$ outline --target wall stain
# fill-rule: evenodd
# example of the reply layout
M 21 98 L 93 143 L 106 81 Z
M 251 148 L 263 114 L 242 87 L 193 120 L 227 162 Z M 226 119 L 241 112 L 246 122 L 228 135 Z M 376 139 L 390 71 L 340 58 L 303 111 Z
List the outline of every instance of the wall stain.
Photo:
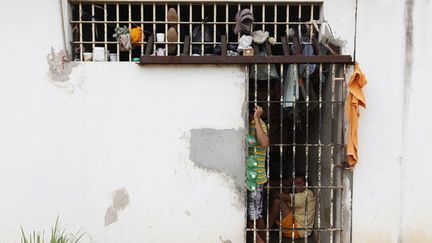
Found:
M 227 240 L 223 240 L 221 236 L 219 236 L 219 240 L 220 239 L 222 243 L 232 243 L 232 241 L 228 239 Z
M 49 68 L 48 75 L 49 73 L 50 80 L 53 85 L 64 90 L 66 93 L 72 94 L 76 91 L 82 89 L 83 84 L 85 79 L 81 77 L 76 80 L 70 80 L 70 75 L 72 71 L 78 64 L 75 62 L 68 61 L 67 52 L 63 50 L 55 52 L 54 48 L 51 48 L 51 52 L 47 56 L 47 60 Z
M 129 204 L 129 195 L 126 189 L 125 188 L 121 188 L 112 192 L 112 203 L 108 208 L 105 215 L 105 226 L 107 226 L 118 221 L 118 213 L 126 208 Z
M 401 148 L 402 149 L 400 158 L 399 159 L 401 168 L 400 177 L 400 195 L 399 230 L 399 237 L 398 241 L 402 243 L 403 233 L 403 228 L 402 223 L 405 216 L 404 208 L 405 182 L 406 161 L 407 151 L 406 141 L 407 141 L 409 123 L 408 125 L 409 116 L 412 76 L 413 54 L 414 49 L 413 40 L 414 27 L 413 20 L 414 5 L 415 1 L 413 0 L 405 0 L 404 13 L 405 36 L 404 69 L 403 84 L 403 88 L 402 121 Z

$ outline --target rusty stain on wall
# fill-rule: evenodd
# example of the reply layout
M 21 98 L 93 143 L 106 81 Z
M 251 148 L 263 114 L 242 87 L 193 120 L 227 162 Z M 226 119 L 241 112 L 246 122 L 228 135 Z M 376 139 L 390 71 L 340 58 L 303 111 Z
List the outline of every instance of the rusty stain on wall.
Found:
M 55 52 L 54 48 L 51 48 L 51 52 L 47 56 L 47 61 L 49 66 L 49 70 L 48 74 L 50 78 L 51 83 L 55 86 L 62 89 L 67 93 L 72 94 L 76 91 L 82 89 L 83 83 L 83 78 L 79 78 L 74 80 L 70 79 L 70 74 L 71 76 L 72 71 L 78 64 L 75 62 L 68 61 L 67 55 L 66 51 L 62 50 L 57 52 Z
M 112 203 L 108 208 L 105 215 L 105 226 L 107 226 L 113 223 L 118 221 L 118 213 L 126 208 L 129 204 L 129 195 L 126 189 L 125 188 L 121 188 L 112 192 Z

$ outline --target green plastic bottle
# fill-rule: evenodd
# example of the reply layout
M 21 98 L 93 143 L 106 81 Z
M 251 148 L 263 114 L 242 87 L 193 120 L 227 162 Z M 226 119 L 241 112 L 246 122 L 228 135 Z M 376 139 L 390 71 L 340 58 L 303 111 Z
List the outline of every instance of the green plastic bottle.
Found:
M 257 145 L 257 141 L 255 137 L 249 134 L 246 139 L 247 146 L 250 147 L 255 147 Z
M 250 180 L 254 180 L 254 182 L 257 178 L 257 172 L 254 170 L 248 169 L 247 172 L 247 179 Z
M 251 155 L 249 157 L 248 155 L 247 162 L 247 167 L 251 169 L 255 169 L 257 167 L 258 163 L 258 162 L 255 156 Z
M 257 184 L 255 180 L 247 180 L 246 185 L 247 183 L 247 189 L 250 191 L 255 191 L 257 187 Z

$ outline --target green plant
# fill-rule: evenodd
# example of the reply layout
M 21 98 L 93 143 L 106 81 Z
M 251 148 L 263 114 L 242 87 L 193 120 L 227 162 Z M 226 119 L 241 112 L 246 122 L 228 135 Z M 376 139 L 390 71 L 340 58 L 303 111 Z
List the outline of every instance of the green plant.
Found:
M 51 236 L 49 242 L 50 243 L 78 243 L 82 238 L 85 234 L 85 233 L 76 232 L 78 233 L 76 234 L 66 233 L 66 231 L 61 229 L 59 223 L 59 217 L 57 217 L 54 227 L 51 230 Z M 30 233 L 28 237 L 26 235 L 23 228 L 21 226 L 21 243 L 45 243 L 44 232 L 43 230 L 42 232 L 38 231 L 39 232 L 34 231 Z

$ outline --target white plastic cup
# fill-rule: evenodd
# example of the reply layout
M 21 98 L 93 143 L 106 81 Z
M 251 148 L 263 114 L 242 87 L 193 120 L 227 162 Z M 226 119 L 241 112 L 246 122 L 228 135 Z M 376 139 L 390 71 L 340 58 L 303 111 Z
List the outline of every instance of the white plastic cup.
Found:
M 165 56 L 165 48 L 158 48 L 156 51 L 156 56 Z
M 105 61 L 105 48 L 103 47 L 94 47 L 93 54 L 93 60 L 96 61 Z
M 165 41 L 165 34 L 163 33 L 156 33 L 156 41 L 159 43 L 161 43 Z
M 83 61 L 90 62 L 88 61 L 92 61 L 93 57 L 93 53 L 91 52 L 84 52 L 83 55 Z
M 116 62 L 118 59 L 118 57 L 116 53 L 110 53 L 109 56 L 109 60 L 112 62 Z

